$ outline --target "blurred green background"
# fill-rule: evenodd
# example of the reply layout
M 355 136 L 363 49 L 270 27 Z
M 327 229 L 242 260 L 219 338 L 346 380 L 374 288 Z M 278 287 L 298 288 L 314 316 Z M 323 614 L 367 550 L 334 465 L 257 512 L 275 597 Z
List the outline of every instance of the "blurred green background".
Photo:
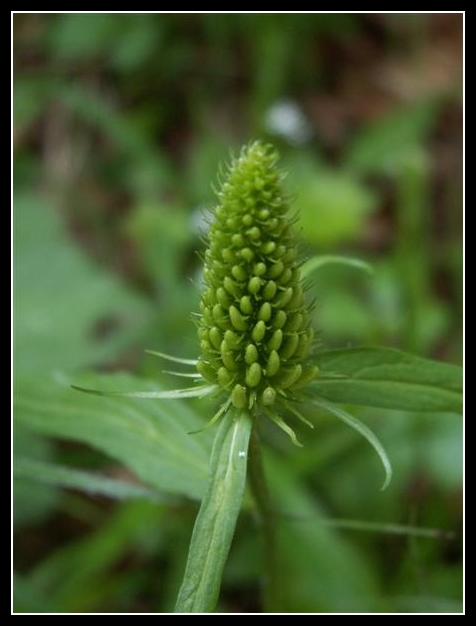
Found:
M 279 148 L 292 204 L 301 214 L 302 254 L 334 253 L 354 255 L 374 264 L 374 278 L 344 267 L 329 268 L 314 275 L 315 323 L 325 347 L 381 343 L 440 360 L 462 361 L 462 14 L 41 14 L 14 14 L 14 364 L 16 389 L 39 389 L 34 401 L 21 403 L 15 433 L 15 455 L 25 463 L 15 476 L 14 522 L 15 611 L 22 612 L 160 612 L 172 609 L 198 504 L 188 499 L 199 487 L 173 488 L 166 474 L 158 479 L 170 497 L 159 500 L 145 492 L 123 500 L 67 489 L 35 475 L 35 463 L 57 464 L 139 484 L 123 456 L 85 434 L 76 436 L 46 424 L 49 402 L 65 415 L 76 406 L 80 425 L 83 398 L 71 392 L 56 395 L 54 384 L 87 370 L 129 371 L 168 387 L 177 385 L 143 349 L 148 348 L 188 357 L 196 356 L 195 330 L 189 313 L 198 308 L 204 208 L 213 206 L 218 163 L 228 160 L 230 151 L 253 138 L 269 139 Z M 317 427 L 300 435 L 306 447 L 296 451 L 279 432 L 266 426 L 270 481 L 278 509 L 300 519 L 280 521 L 280 538 L 288 596 L 283 600 L 286 611 L 452 612 L 462 610 L 462 484 L 461 421 L 454 416 L 359 410 L 358 415 L 378 432 L 394 465 L 394 483 L 381 494 L 379 467 L 370 449 L 351 431 L 323 415 L 310 415 Z M 248 508 L 242 515 L 227 566 L 220 606 L 221 611 L 260 611 L 259 532 Z M 413 525 L 440 529 L 433 538 L 339 529 L 329 519 Z M 210 402 L 189 404 L 202 421 L 212 416 Z M 195 446 L 205 461 L 210 439 L 204 434 Z

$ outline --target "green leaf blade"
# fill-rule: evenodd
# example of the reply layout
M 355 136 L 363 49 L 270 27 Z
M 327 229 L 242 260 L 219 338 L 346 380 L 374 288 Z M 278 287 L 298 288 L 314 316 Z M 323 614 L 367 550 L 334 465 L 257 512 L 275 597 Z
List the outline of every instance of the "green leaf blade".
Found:
M 97 267 L 69 240 L 63 224 L 49 205 L 36 196 L 21 192 L 16 195 L 14 210 L 14 322 L 13 335 L 15 377 L 28 376 L 56 370 L 71 371 L 77 368 L 107 362 L 125 348 L 130 349 L 139 339 L 152 318 L 152 311 L 146 300 L 129 290 L 115 277 Z M 104 321 L 109 331 L 100 336 L 96 332 Z
M 210 436 L 206 433 L 191 437 L 187 432 L 200 429 L 205 424 L 182 400 L 150 401 L 134 398 L 113 398 L 81 393 L 70 388 L 71 380 L 67 378 L 61 381 L 35 378 L 19 382 L 14 390 L 15 420 L 37 433 L 58 438 L 79 441 L 98 449 L 127 466 L 146 484 L 160 491 L 200 499 L 206 487 L 207 463 L 210 446 Z M 122 390 L 127 391 L 132 389 L 161 390 L 157 383 L 126 374 L 89 374 L 73 379 L 87 387 Z
M 117 479 L 112 479 L 102 475 L 51 463 L 45 463 L 22 457 L 14 459 L 14 477 L 30 480 L 36 483 L 53 485 L 82 491 L 91 495 L 99 495 L 118 500 L 136 498 L 157 501 L 171 501 L 169 499 L 159 496 L 156 492 L 136 484 Z
M 210 481 L 194 526 L 184 578 L 179 593 L 175 609 L 176 613 L 203 613 L 213 611 L 219 594 L 222 574 L 234 533 L 237 519 L 241 506 L 246 480 L 246 473 L 248 450 L 252 421 L 248 412 L 244 411 L 237 414 L 231 411 L 224 416 L 213 445 L 210 467 Z
M 462 371 L 459 366 L 418 357 L 393 349 L 364 347 L 329 351 L 322 353 L 317 359 L 321 378 L 316 380 L 314 387 L 318 395 L 333 402 L 393 409 L 430 412 L 447 412 L 460 413 L 462 409 Z

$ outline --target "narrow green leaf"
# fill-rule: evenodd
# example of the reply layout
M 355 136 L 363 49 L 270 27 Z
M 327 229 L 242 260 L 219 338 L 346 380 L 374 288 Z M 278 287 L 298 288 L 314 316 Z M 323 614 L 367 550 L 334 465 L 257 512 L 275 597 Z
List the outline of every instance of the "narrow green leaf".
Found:
M 301 269 L 301 274 L 303 278 L 305 278 L 315 271 L 327 265 L 345 265 L 365 272 L 372 275 L 374 271 L 371 265 L 364 261 L 355 258 L 336 255 L 318 255 L 307 260 L 303 265 Z
M 279 520 L 291 522 L 314 523 L 329 528 L 371 533 L 436 539 L 453 540 L 455 537 L 455 533 L 444 529 L 423 527 L 383 522 L 373 522 L 362 520 L 331 518 L 326 519 L 321 516 L 300 515 L 281 513 L 278 517 Z
M 184 378 L 189 378 L 198 380 L 202 377 L 201 376 L 198 372 L 194 373 L 178 372 L 179 371 L 167 370 L 162 370 L 162 372 L 168 374 L 179 377 Z
M 71 389 L 92 395 L 107 397 L 140 398 L 143 399 L 173 399 L 195 397 L 203 397 L 217 390 L 217 385 L 205 385 L 194 387 L 174 390 L 156 391 L 110 391 L 87 388 L 76 385 L 71 385 Z
M 385 471 L 385 479 L 380 490 L 385 490 L 391 480 L 393 474 L 391 465 L 385 450 L 375 434 L 363 423 L 359 420 L 342 409 L 332 404 L 321 399 L 317 399 L 313 398 L 313 403 L 322 408 L 332 413 L 364 437 L 374 449 L 378 455 L 381 461 Z
M 201 498 L 206 487 L 207 464 L 211 440 L 207 432 L 198 436 L 191 436 L 186 433 L 203 427 L 204 421 L 181 400 L 151 402 L 133 398 L 112 398 L 80 393 L 70 388 L 71 380 L 65 377 L 63 381 L 35 378 L 17 383 L 14 397 L 15 419 L 37 433 L 59 438 L 81 441 L 98 449 L 125 464 L 144 482 L 160 491 L 188 496 L 197 499 Z M 74 379 L 86 387 L 122 390 L 141 388 L 145 390 L 161 390 L 157 383 L 126 374 L 89 374 Z
M 39 462 L 26 458 L 15 458 L 13 467 L 14 473 L 14 478 L 28 479 L 37 483 L 54 485 L 83 491 L 89 494 L 97 494 L 115 499 L 142 498 L 158 501 L 171 501 L 166 498 L 147 488 L 122 480 L 108 478 L 98 474 L 50 463 Z
M 179 593 L 175 610 L 179 613 L 189 613 L 210 612 L 214 610 L 219 594 L 223 569 L 228 555 L 242 501 L 245 485 L 248 448 L 252 422 L 250 414 L 246 411 L 237 412 L 229 411 L 223 418 L 214 441 L 211 458 L 209 483 L 194 526 L 184 578 Z
M 144 350 L 147 354 L 161 358 L 169 361 L 187 365 L 191 365 L 195 366 L 197 363 L 197 359 L 185 359 L 177 357 L 160 352 L 152 350 Z
M 271 411 L 265 411 L 266 415 L 279 427 L 288 435 L 294 445 L 298 447 L 303 447 L 299 441 L 293 429 L 277 414 Z
M 457 365 L 420 358 L 394 349 L 363 347 L 328 351 L 317 356 L 316 362 L 323 378 L 315 381 L 314 388 L 320 397 L 334 402 L 394 409 L 433 412 L 450 412 L 459 413 L 462 409 L 462 369 Z M 323 379 L 328 376 L 336 377 Z

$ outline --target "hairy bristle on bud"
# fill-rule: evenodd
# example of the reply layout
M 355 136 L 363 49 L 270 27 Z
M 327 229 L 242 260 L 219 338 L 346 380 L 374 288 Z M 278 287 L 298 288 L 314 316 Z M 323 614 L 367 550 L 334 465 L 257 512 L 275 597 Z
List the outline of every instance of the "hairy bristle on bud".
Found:
M 308 363 L 308 359 L 313 343 L 313 331 L 310 325 L 310 313 L 300 281 L 299 263 L 295 237 L 281 183 L 282 174 L 276 166 L 277 154 L 270 146 L 255 142 L 243 149 L 239 157 L 231 162 L 218 194 L 218 202 L 208 235 L 208 247 L 205 253 L 204 288 L 200 304 L 198 332 L 202 354 L 197 363 L 198 372 L 209 382 L 214 383 L 228 392 L 235 408 L 270 406 L 279 398 L 291 398 L 317 375 L 317 368 Z

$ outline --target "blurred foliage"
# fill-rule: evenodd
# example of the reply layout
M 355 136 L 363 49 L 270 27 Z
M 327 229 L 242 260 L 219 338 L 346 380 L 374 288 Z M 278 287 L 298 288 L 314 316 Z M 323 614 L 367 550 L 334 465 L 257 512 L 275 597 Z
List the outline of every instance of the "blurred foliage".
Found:
M 147 301 L 123 287 L 116 278 L 98 270 L 71 245 L 61 232 L 57 217 L 45 203 L 34 196 L 18 193 L 16 197 L 14 219 L 14 244 L 18 259 L 15 263 L 15 321 L 14 346 L 17 356 L 15 363 L 17 375 L 57 369 L 69 369 L 90 364 L 101 364 L 129 346 L 140 333 L 151 314 L 151 308 Z
M 152 357 L 142 357 L 144 347 L 195 357 L 195 332 L 190 317 L 198 305 L 201 242 L 219 161 L 227 160 L 230 150 L 258 135 L 277 143 L 289 175 L 288 193 L 301 215 L 303 254 L 351 254 L 373 264 L 374 277 L 336 265 L 313 276 L 312 294 L 316 297 L 315 324 L 326 347 L 371 344 L 391 345 L 425 356 L 456 362 L 461 361 L 462 297 L 462 137 L 461 84 L 462 16 L 458 14 L 44 14 L 14 14 L 14 294 L 15 448 L 15 610 L 19 612 L 154 612 L 171 610 L 182 574 L 196 503 L 202 492 L 211 434 L 186 435 L 212 416 L 213 402 L 160 402 L 89 398 L 69 391 L 69 381 L 93 384 L 98 375 L 84 370 L 129 371 L 100 378 L 121 389 L 177 386 Z M 365 442 L 328 416 L 308 408 L 316 430 L 299 435 L 306 446 L 295 451 L 278 431 L 263 425 L 269 449 L 266 461 L 273 497 L 281 515 L 280 532 L 287 611 L 306 612 L 459 612 L 462 603 L 461 506 L 462 477 L 461 424 L 455 416 L 354 409 L 380 436 L 394 465 L 394 481 L 385 493 L 378 492 L 379 469 Z M 242 612 L 259 610 L 259 533 L 246 505 L 227 565 L 220 610 Z M 437 528 L 441 534 L 433 539 L 349 531 L 321 523 L 336 518 Z M 117 501 L 126 491 L 129 483 L 132 500 Z M 157 490 L 155 501 L 140 481 Z

